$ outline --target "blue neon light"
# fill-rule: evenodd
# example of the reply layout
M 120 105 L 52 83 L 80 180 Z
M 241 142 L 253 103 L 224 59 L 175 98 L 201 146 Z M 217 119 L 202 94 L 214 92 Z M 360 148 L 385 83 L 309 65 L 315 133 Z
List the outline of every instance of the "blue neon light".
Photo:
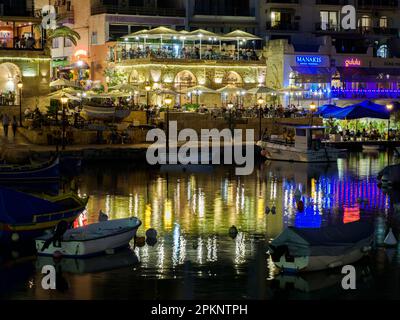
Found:
M 322 57 L 321 56 L 307 55 L 301 56 L 296 56 L 296 63 L 300 65 L 316 66 L 320 65 L 323 61 Z

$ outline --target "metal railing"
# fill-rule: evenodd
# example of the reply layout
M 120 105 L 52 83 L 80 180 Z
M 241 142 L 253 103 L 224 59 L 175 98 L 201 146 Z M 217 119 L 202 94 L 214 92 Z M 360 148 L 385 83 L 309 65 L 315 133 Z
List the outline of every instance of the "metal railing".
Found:
M 91 7 L 91 15 L 104 14 L 116 14 L 139 15 L 149 15 L 162 16 L 183 17 L 186 15 L 186 11 L 183 9 L 170 8 L 148 7 L 121 6 L 109 5 L 99 5 Z
M 280 23 L 272 25 L 272 24 L 269 20 L 266 24 L 266 29 L 269 31 L 299 31 L 299 24 L 298 22 L 286 23 Z

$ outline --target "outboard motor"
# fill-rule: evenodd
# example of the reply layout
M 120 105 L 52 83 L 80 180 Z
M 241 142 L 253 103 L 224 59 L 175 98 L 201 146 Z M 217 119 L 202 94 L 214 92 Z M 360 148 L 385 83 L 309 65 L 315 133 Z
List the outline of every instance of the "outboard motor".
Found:
M 55 228 L 54 232 L 52 237 L 45 241 L 45 242 L 41 250 L 43 251 L 47 249 L 50 245 L 51 244 L 53 244 L 54 247 L 60 247 L 63 236 L 68 229 L 68 222 L 64 220 L 63 220 L 59 222 Z

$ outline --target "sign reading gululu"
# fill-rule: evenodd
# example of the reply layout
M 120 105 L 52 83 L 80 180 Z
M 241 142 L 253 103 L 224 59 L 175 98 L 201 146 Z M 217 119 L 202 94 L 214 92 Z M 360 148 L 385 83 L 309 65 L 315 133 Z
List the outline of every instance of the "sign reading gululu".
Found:
M 345 67 L 360 66 L 361 66 L 361 60 L 360 60 L 357 58 L 349 58 L 344 61 Z

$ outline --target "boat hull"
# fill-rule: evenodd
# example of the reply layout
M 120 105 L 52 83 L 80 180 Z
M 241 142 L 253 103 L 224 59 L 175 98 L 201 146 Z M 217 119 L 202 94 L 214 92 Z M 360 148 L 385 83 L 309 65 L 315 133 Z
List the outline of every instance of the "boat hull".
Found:
M 74 240 L 66 234 L 60 244 L 60 246 L 54 246 L 54 243 L 51 243 L 48 248 L 42 250 L 43 246 L 47 239 L 46 237 L 36 239 L 36 248 L 39 256 L 52 256 L 57 252 L 61 253 L 61 255 L 65 257 L 80 258 L 89 257 L 107 253 L 108 250 L 114 250 L 128 246 L 130 241 L 136 236 L 137 229 L 141 226 L 141 222 L 138 223 L 128 228 L 123 229 L 117 233 L 112 233 L 95 238 L 79 239 Z M 63 240 L 67 238 L 69 240 Z
M 264 156 L 269 160 L 285 161 L 296 162 L 313 163 L 330 162 L 336 162 L 339 157 L 343 154 L 344 150 L 337 149 L 331 148 L 322 148 L 318 150 L 309 150 L 305 151 L 294 148 L 296 147 L 275 144 L 270 142 L 263 142 L 265 141 L 257 143 L 262 149 L 262 155 Z
M 60 173 L 59 160 L 57 159 L 51 163 L 47 165 L 37 166 L 31 166 L 21 167 L 15 167 L 15 169 L 3 170 L 0 165 L 0 181 L 5 182 L 9 181 L 13 182 L 20 181 L 34 181 L 55 180 L 59 179 Z
M 274 261 L 275 266 L 279 268 L 281 271 L 286 272 L 293 273 L 302 272 L 317 271 L 335 268 L 345 265 L 355 263 L 368 254 L 369 248 L 365 247 L 366 248 L 356 248 L 345 254 L 336 256 L 309 256 L 293 257 L 290 259 L 288 259 L 284 256 L 281 257 L 279 261 Z

